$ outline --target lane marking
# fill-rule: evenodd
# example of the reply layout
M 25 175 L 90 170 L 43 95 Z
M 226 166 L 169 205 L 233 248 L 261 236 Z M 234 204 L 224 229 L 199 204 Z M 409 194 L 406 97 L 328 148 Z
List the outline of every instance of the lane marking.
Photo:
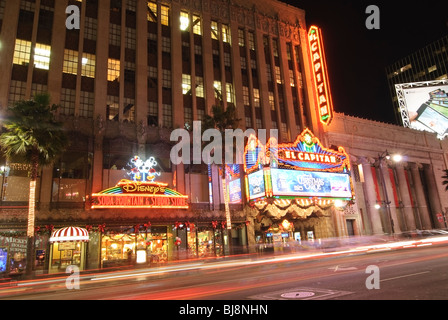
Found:
M 380 280 L 380 282 L 392 280 L 408 277 L 419 275 L 423 274 L 430 273 L 430 271 L 425 271 L 423 272 L 416 273 L 405 275 L 399 276 L 391 278 Z

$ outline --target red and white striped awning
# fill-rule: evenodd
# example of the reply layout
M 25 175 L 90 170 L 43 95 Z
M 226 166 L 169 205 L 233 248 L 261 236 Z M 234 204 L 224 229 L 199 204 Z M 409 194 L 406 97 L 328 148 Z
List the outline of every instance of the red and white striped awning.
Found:
M 53 233 L 49 240 L 51 242 L 71 242 L 80 241 L 85 242 L 89 241 L 89 234 L 87 230 L 83 228 L 77 227 L 68 227 L 60 229 L 59 229 L 53 232 Z

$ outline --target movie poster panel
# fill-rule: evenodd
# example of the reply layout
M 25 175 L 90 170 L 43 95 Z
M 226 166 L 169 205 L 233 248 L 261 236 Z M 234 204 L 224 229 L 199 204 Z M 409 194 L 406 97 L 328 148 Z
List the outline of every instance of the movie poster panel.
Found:
M 273 193 L 274 196 L 302 196 L 319 197 L 342 198 L 351 198 L 352 196 L 350 184 L 350 178 L 348 174 L 340 173 L 302 171 L 298 171 L 279 169 L 271 169 L 271 173 Z
M 260 170 L 260 171 L 255 172 L 248 175 L 249 193 L 249 198 L 250 200 L 265 196 L 264 170 Z

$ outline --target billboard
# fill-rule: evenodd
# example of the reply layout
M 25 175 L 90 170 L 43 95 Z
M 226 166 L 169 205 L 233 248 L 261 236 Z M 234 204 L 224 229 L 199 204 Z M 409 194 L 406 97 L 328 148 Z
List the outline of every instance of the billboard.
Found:
M 352 197 L 349 174 L 341 173 L 323 172 L 300 171 L 281 169 L 275 169 L 271 168 L 272 190 L 274 196 L 298 196 L 342 198 L 350 198 Z
M 403 121 L 403 125 L 413 129 L 426 131 L 436 133 L 439 139 L 445 138 L 448 134 L 448 80 L 400 84 L 395 86 L 396 90 L 401 114 Z
M 264 171 L 260 170 L 253 173 L 252 173 L 247 176 L 248 182 L 249 196 L 249 200 L 265 196 L 265 194 Z

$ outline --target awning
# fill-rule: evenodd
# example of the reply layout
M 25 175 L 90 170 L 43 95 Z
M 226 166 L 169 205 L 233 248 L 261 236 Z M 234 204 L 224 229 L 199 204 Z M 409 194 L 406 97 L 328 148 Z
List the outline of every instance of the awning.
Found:
M 89 234 L 87 230 L 83 228 L 77 227 L 68 227 L 60 229 L 59 229 L 53 232 L 53 233 L 49 240 L 51 242 L 77 242 L 75 241 L 88 242 L 89 240 Z

